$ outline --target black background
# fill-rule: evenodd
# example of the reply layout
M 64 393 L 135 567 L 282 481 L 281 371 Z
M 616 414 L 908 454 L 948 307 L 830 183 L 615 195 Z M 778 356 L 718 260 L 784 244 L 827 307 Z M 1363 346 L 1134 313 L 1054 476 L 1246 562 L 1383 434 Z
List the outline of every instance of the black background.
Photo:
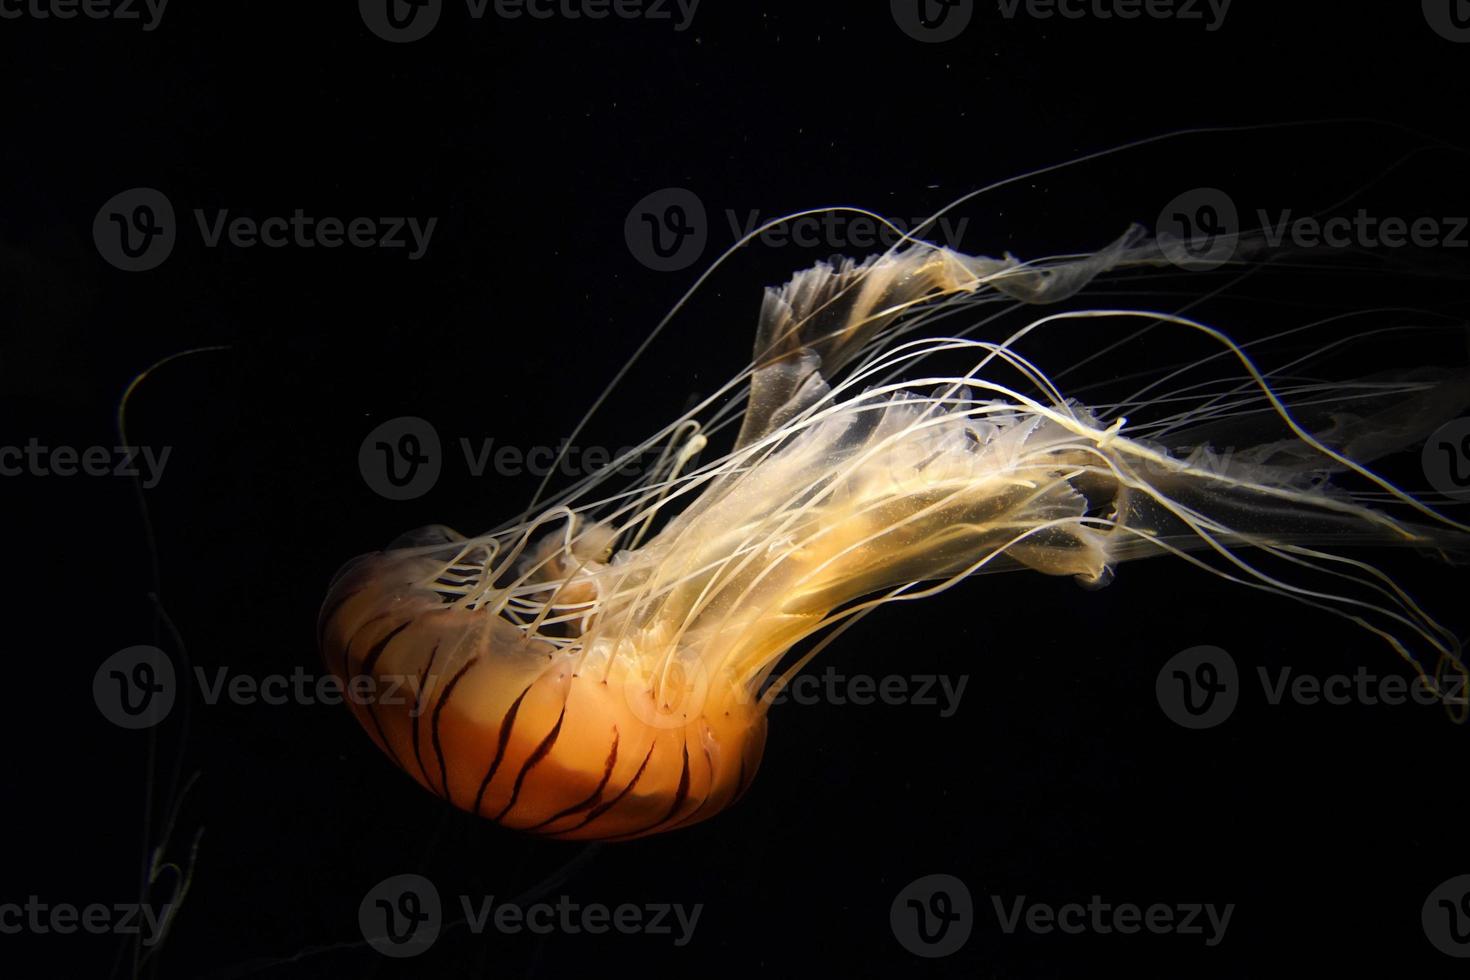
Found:
M 1241 207 L 1320 209 L 1369 181 L 1382 214 L 1466 214 L 1465 155 L 1443 150 L 1391 165 L 1431 139 L 1461 142 L 1467 46 L 1436 36 L 1417 5 L 1235 2 L 1218 31 L 1199 22 L 1005 19 L 984 3 L 960 40 L 923 45 L 898 30 L 886 4 L 704 1 L 687 31 L 668 22 L 472 19 L 453 1 L 428 39 L 394 46 L 370 34 L 351 4 L 170 6 L 157 30 L 111 21 L 4 20 L 2 415 L 8 444 L 116 445 L 112 415 L 127 381 L 160 358 L 192 347 L 230 345 L 161 368 L 132 403 L 133 440 L 173 449 L 165 479 L 146 498 L 156 533 L 161 599 L 194 665 L 257 677 L 316 667 L 313 620 L 331 574 L 344 560 L 431 521 L 474 532 L 519 511 L 536 487 L 533 477 L 472 478 L 452 457 L 433 492 L 401 504 L 374 495 L 357 471 L 358 444 L 379 421 L 418 414 L 445 437 L 553 446 L 730 236 L 726 215 L 850 204 L 913 219 L 992 181 L 1170 130 L 1331 118 L 1379 120 L 1185 137 L 1016 185 L 967 205 L 966 250 L 1027 255 L 1096 248 L 1192 186 L 1227 186 Z M 1090 966 L 1130 964 L 1144 975 L 1246 976 L 1391 963 L 1418 977 L 1458 967 L 1426 942 L 1418 917 L 1428 891 L 1466 866 L 1463 730 L 1423 706 L 1268 706 L 1254 687 L 1226 725 L 1187 733 L 1159 712 L 1153 680 L 1165 659 L 1197 643 L 1228 648 L 1246 672 L 1287 664 L 1314 673 L 1405 670 L 1384 645 L 1352 626 L 1158 562 L 1128 568 L 1102 593 L 1041 576 L 987 576 L 919 606 L 883 611 L 818 661 L 854 675 L 969 675 L 955 716 L 925 706 L 786 705 L 773 712 L 766 760 L 751 793 L 727 814 L 675 835 L 594 848 L 521 838 L 443 805 L 381 759 L 342 707 L 197 704 L 159 729 L 158 781 L 148 788 L 147 736 L 112 728 L 91 703 L 91 675 L 115 649 L 158 641 L 149 546 L 128 480 L 6 477 L 13 594 L 7 610 L 7 844 L 0 859 L 0 899 L 109 904 L 136 897 L 146 797 L 166 801 L 172 766 L 200 777 L 181 812 L 170 855 L 204 828 L 192 890 L 155 968 L 159 977 L 564 976 L 576 969 L 672 975 L 890 975 L 1071 976 Z M 755 246 L 721 269 L 633 372 L 581 441 L 615 447 L 643 437 L 735 372 L 747 357 L 761 288 L 839 249 Z M 362 944 L 356 906 L 372 884 L 408 870 L 428 875 L 446 897 L 538 893 L 586 902 L 704 904 L 688 947 L 658 936 L 479 935 L 451 926 L 425 956 L 401 965 Z M 438 217 L 428 254 L 412 262 L 401 251 L 205 248 L 191 220 L 194 207 L 262 217 L 300 208 L 317 215 Z M 1199 936 L 1002 934 L 989 895 L 1062 903 L 1096 895 L 1114 902 L 1236 903 L 1226 941 L 1208 949 Z M 1412 303 L 1463 315 L 1463 252 L 1424 258 L 1444 276 L 1278 280 L 1221 326 L 1245 336 L 1299 317 L 1293 304 Z M 101 261 L 90 232 L 101 203 L 136 185 L 162 189 L 180 214 L 179 245 L 160 268 L 130 275 Z M 947 959 L 918 960 L 893 938 L 888 905 L 908 882 L 938 872 L 963 878 L 979 915 L 967 946 Z M 645 269 L 624 244 L 624 217 L 643 195 L 676 185 L 698 193 L 712 218 L 704 261 L 672 274 Z M 114 937 L 0 936 L 8 976 L 95 976 L 114 965 Z M 1428 606 L 1464 634 L 1464 577 L 1395 557 Z

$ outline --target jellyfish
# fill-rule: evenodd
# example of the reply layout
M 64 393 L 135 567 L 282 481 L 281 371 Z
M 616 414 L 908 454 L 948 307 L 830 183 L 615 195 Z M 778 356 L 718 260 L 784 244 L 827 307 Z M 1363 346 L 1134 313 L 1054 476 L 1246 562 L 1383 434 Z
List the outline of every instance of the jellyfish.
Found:
M 381 751 L 433 794 L 504 827 L 557 840 L 628 840 L 690 826 L 727 809 L 750 787 L 763 755 L 770 704 L 791 678 L 865 616 L 1001 572 L 1070 576 L 1092 590 L 1107 585 L 1125 563 L 1150 557 L 1191 564 L 1239 587 L 1274 594 L 1355 623 L 1384 641 L 1438 691 L 1462 671 L 1459 642 L 1362 550 L 1398 546 L 1452 561 L 1470 545 L 1470 529 L 1370 468 L 1374 461 L 1413 444 L 1470 403 L 1470 373 L 1429 367 L 1352 380 L 1321 378 L 1315 365 L 1346 339 L 1339 334 L 1275 365 L 1213 324 L 1164 310 L 1065 305 L 1101 277 L 1179 266 L 1168 242 L 1134 227 L 1104 248 L 1034 260 L 969 254 L 908 235 L 883 254 L 818 263 L 763 294 L 751 361 L 721 389 L 611 464 L 493 530 L 469 538 L 445 526 L 424 527 L 346 565 L 332 584 L 318 620 L 323 660 L 345 686 L 402 687 L 403 699 L 348 698 L 352 712 Z M 1125 339 L 1167 331 L 1198 345 L 1190 361 L 1122 375 L 1137 386 L 1102 399 L 1068 384 L 1027 352 L 1027 341 L 1062 329 L 1092 357 L 1119 356 Z M 656 452 L 650 472 L 613 483 L 630 458 Z M 1241 237 L 1237 260 L 1260 245 Z M 1020 310 L 1021 326 L 995 333 Z M 1308 337 L 1321 322 L 1286 331 Z

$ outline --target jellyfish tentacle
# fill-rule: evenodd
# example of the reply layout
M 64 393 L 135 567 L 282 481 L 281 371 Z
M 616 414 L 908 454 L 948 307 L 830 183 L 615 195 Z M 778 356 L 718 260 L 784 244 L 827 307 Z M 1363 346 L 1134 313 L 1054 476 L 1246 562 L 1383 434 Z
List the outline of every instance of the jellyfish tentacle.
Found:
M 1133 228 L 1101 250 L 1030 261 L 969 255 L 917 241 L 859 262 L 822 263 L 765 293 L 751 365 L 611 466 L 509 523 L 472 539 L 436 526 L 347 566 L 334 582 L 318 623 L 324 657 L 344 681 L 413 677 L 408 710 L 371 700 L 351 710 L 386 755 L 429 790 L 499 825 L 559 839 L 626 840 L 694 824 L 721 811 L 749 788 L 764 750 L 767 711 L 776 695 L 810 660 L 880 606 L 933 596 L 974 575 L 1028 569 L 1102 587 L 1122 562 L 1165 555 L 1226 580 L 1338 615 L 1380 637 L 1425 678 L 1465 674 L 1458 640 L 1381 567 L 1341 551 L 1357 545 L 1427 547 L 1470 554 L 1470 528 L 1367 467 L 1375 459 L 1410 444 L 1470 402 L 1470 375 L 1440 368 L 1332 383 L 1313 364 L 1342 340 L 1268 368 L 1256 364 L 1261 348 L 1184 314 L 1099 305 L 1032 315 L 996 342 L 968 336 L 1023 308 L 1069 299 L 1106 272 L 1148 273 L 1167 264 L 1159 244 Z M 1208 344 L 1200 359 L 1121 378 L 1132 391 L 1084 402 L 1028 345 L 1067 328 L 1085 331 L 1098 358 L 1153 330 Z M 623 460 L 660 446 L 656 464 L 623 488 L 592 499 Z M 701 463 L 700 452 L 739 418 L 730 451 Z M 1337 322 L 1324 318 L 1272 336 L 1283 339 Z M 935 328 L 969 316 L 946 336 Z

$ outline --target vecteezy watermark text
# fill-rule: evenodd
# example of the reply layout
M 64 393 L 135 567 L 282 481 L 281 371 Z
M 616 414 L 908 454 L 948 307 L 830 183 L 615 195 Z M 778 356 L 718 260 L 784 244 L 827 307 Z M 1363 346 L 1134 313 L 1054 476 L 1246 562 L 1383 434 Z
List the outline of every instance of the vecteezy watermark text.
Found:
M 1295 216 L 1289 208 L 1278 212 L 1274 216 L 1260 208 L 1257 213 L 1266 241 L 1274 247 L 1287 241 L 1300 248 L 1328 247 L 1333 248 L 1400 248 L 1410 245 L 1423 248 L 1470 248 L 1470 239 L 1465 233 L 1469 218 L 1452 216 L 1382 217 L 1371 214 L 1360 207 L 1353 216 L 1340 215 L 1331 217 Z
M 359 471 L 371 490 L 390 500 L 413 500 L 432 490 L 442 473 L 446 455 L 437 430 L 429 421 L 412 415 L 389 420 L 371 429 L 358 449 Z M 558 445 L 521 446 L 497 443 L 493 436 L 474 440 L 461 436 L 457 441 L 468 473 L 477 479 L 490 474 L 505 477 L 561 475 L 574 478 L 596 473 L 616 464 L 615 474 L 627 477 L 642 475 L 649 457 L 630 447 L 575 446 L 564 440 Z
M 225 666 L 211 668 L 195 665 L 191 678 L 203 703 L 213 706 L 224 702 L 239 706 L 304 706 L 353 704 L 406 708 L 407 717 L 416 718 L 432 708 L 441 689 L 452 678 L 435 673 L 357 674 L 345 679 L 333 673 L 312 673 L 298 665 L 288 673 L 252 674 L 236 672 Z M 821 674 L 801 674 L 773 696 L 770 704 L 938 707 L 942 719 L 954 716 L 969 682 L 969 675 L 844 675 L 830 667 Z M 177 694 L 173 664 L 162 651 L 150 646 L 137 646 L 116 653 L 100 666 L 94 679 L 94 693 L 100 713 L 120 726 L 136 730 L 166 719 Z M 702 707 L 703 689 L 695 685 L 696 700 L 682 707 L 696 714 Z
M 1467 678 L 1463 672 L 1448 672 L 1434 681 L 1424 675 L 1377 674 L 1360 665 L 1353 674 L 1338 673 L 1323 675 L 1300 673 L 1288 666 L 1270 669 L 1261 665 L 1255 672 L 1265 704 L 1273 707 L 1290 704 L 1308 707 L 1359 705 L 1371 706 L 1438 705 L 1462 713 L 1467 702 Z M 1221 647 L 1197 646 L 1174 655 L 1162 666 L 1156 680 L 1156 693 L 1161 710 L 1174 722 L 1189 729 L 1212 728 L 1224 722 L 1234 712 L 1244 687 L 1234 658 Z
M 1206 32 L 1215 32 L 1222 27 L 1233 0 L 995 0 L 1002 19 L 1010 23 L 1022 17 L 1040 22 L 1054 19 L 1073 20 L 1128 21 L 1143 19 L 1175 21 L 1186 24 L 1202 24 Z M 891 16 L 902 31 L 915 40 L 927 43 L 941 43 L 959 38 L 971 24 L 976 10 L 975 0 L 890 0 Z
M 1230 904 L 1179 902 L 1113 902 L 1095 894 L 1084 900 L 1054 904 L 1031 900 L 1027 895 L 1007 896 L 992 894 L 989 902 L 1001 932 L 1009 936 L 1024 931 L 1039 935 L 1060 934 L 1131 935 L 1140 933 L 1200 937 L 1208 948 L 1223 942 L 1236 907 Z M 976 910 L 969 891 L 963 880 L 948 874 L 933 874 L 916 879 L 900 891 L 890 907 L 890 923 L 897 941 L 909 951 L 925 958 L 948 956 L 962 948 L 975 926 Z
M 1260 239 L 1273 249 L 1286 245 L 1303 249 L 1398 249 L 1408 247 L 1446 249 L 1470 248 L 1470 217 L 1451 215 L 1405 215 L 1375 214 L 1362 206 L 1351 214 L 1318 215 L 1300 214 L 1289 208 L 1272 211 L 1261 207 L 1254 210 Z M 1237 204 L 1223 189 L 1199 186 L 1176 195 L 1161 211 L 1155 227 L 1162 253 L 1173 263 L 1185 268 L 1206 270 L 1224 264 L 1234 257 L 1243 235 Z
M 728 207 L 723 214 L 733 243 L 749 240 L 767 248 L 795 247 L 835 252 L 857 252 L 892 248 L 914 237 L 959 250 L 970 219 L 966 218 L 881 218 L 853 209 L 831 209 L 773 219 L 756 209 L 740 211 Z M 646 194 L 629 210 L 624 223 L 624 240 L 633 258 L 654 271 L 680 271 L 694 264 L 705 252 L 710 236 L 708 212 L 701 198 L 688 188 L 668 187 Z
M 1233 0 L 997 0 L 1002 17 L 1009 21 L 1022 14 L 1032 19 L 1045 20 L 1056 18 L 1071 20 L 1135 20 L 1139 19 L 1172 20 L 1186 23 L 1201 22 L 1207 32 L 1215 32 L 1222 26 Z
M 741 240 L 768 224 L 753 239 L 767 247 L 778 248 L 793 245 L 803 248 L 819 248 L 833 250 L 891 248 L 907 240 L 911 235 L 922 234 L 926 240 L 958 249 L 969 222 L 968 218 L 953 220 L 947 215 L 935 221 L 925 218 L 880 220 L 869 215 L 850 211 L 830 210 L 788 218 L 772 223 L 757 210 L 748 210 L 743 218 L 733 209 L 726 209 L 725 214 L 733 240 Z
M 524 19 L 534 20 L 599 21 L 609 19 L 648 21 L 654 23 L 672 23 L 675 32 L 682 33 L 690 27 L 701 0 L 465 0 L 466 12 L 471 20 L 480 21 L 489 13 L 503 20 L 514 21 Z M 391 43 L 407 43 L 423 39 L 431 33 L 440 20 L 445 8 L 445 0 L 359 0 L 359 11 L 364 23 L 373 34 Z
M 504 934 L 604 934 L 612 932 L 670 938 L 674 946 L 683 947 L 691 941 L 704 907 L 702 903 L 689 906 L 677 903 L 623 903 L 613 906 L 595 902 L 579 902 L 564 894 L 554 900 L 523 904 L 497 901 L 494 896 L 459 895 L 458 901 L 466 927 L 476 936 L 490 930 Z M 359 925 L 367 943 L 384 955 L 401 958 L 418 955 L 430 947 L 444 926 L 443 903 L 434 882 L 418 874 L 402 874 L 381 881 L 367 892 L 359 906 Z
M 151 947 L 161 939 L 173 909 L 173 903 L 165 903 L 158 910 L 147 904 L 133 903 L 92 903 L 81 906 L 71 903 L 50 903 L 42 901 L 37 895 L 30 895 L 24 904 L 16 902 L 0 903 L 0 934 L 14 935 L 23 933 L 69 935 L 81 932 L 97 935 L 142 935 L 142 946 Z
M 156 451 L 153 447 L 81 447 L 43 445 L 37 437 L 33 437 L 23 446 L 0 446 L 0 476 L 9 477 L 28 475 L 36 477 L 108 476 L 140 479 L 145 489 L 152 489 L 159 483 L 172 450 L 169 446 Z
M 1021 930 L 1038 934 L 1060 933 L 1074 935 L 1090 933 L 1099 935 L 1148 933 L 1203 937 L 1205 946 L 1214 948 L 1223 940 L 1235 908 L 1233 903 L 1220 906 L 1210 903 L 1154 903 L 1143 905 L 1128 902 L 1114 903 L 1093 894 L 1087 902 L 1070 902 L 1059 905 L 1030 901 L 1023 895 L 1008 899 L 993 894 L 991 901 L 1000 929 L 1009 936 Z
M 357 674 L 346 680 L 334 674 L 313 674 L 297 666 L 289 674 L 275 673 L 262 676 L 232 672 L 227 666 L 208 669 L 196 665 L 192 678 L 204 703 L 211 706 L 226 702 L 241 706 L 323 705 L 336 706 L 344 703 L 407 708 L 408 717 L 417 717 L 433 703 L 436 691 L 450 679 L 436 674 Z M 170 659 L 158 648 L 146 645 L 127 648 L 109 657 L 98 669 L 93 680 L 94 699 L 101 714 L 113 723 L 128 729 L 142 729 L 161 723 L 169 714 L 178 696 L 177 674 Z
M 865 706 L 879 704 L 891 706 L 908 705 L 940 708 L 940 717 L 949 718 L 956 712 L 969 680 L 968 675 L 951 676 L 930 674 L 873 676 L 864 674 L 846 675 L 829 666 L 820 674 L 801 674 L 794 678 L 771 699 L 772 706 L 788 702 L 802 705 L 825 704 Z
M 169 0 L 0 0 L 0 19 L 11 20 L 29 19 L 41 21 L 52 20 L 71 20 L 80 17 L 92 20 L 108 20 L 122 22 L 140 22 L 143 32 L 151 32 L 159 26 Z
M 300 208 L 295 208 L 290 217 L 272 216 L 261 219 L 244 216 L 230 217 L 229 209 L 217 209 L 211 214 L 200 208 L 193 211 L 202 239 L 207 247 L 216 248 L 224 241 L 237 248 L 267 247 L 334 248 L 344 245 L 356 248 L 410 249 L 406 256 L 410 262 L 423 258 L 438 220 L 432 216 L 422 223 L 418 217 L 360 217 L 348 219 L 333 217 L 318 218 L 307 214 Z
M 410 262 L 425 256 L 438 221 L 437 217 L 391 216 L 316 216 L 299 207 L 286 214 L 259 216 L 237 214 L 228 208 L 194 208 L 192 214 L 202 244 L 207 248 L 265 249 L 371 249 L 404 253 Z M 154 188 L 140 187 L 120 192 L 102 205 L 93 221 L 93 241 L 104 260 L 123 271 L 146 271 L 162 264 L 171 253 L 180 234 L 171 200 Z

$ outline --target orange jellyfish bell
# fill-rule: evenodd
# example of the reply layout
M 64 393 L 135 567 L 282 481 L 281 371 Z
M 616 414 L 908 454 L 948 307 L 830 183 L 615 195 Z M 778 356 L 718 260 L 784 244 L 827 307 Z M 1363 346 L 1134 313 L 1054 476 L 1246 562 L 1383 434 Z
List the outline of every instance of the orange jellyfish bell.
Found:
M 979 573 L 1028 569 L 1103 586 L 1121 561 L 1170 554 L 1225 579 L 1343 616 L 1381 636 L 1434 685 L 1446 669 L 1461 673 L 1458 641 L 1373 565 L 1322 548 L 1384 544 L 1464 552 L 1470 532 L 1368 470 L 1363 463 L 1419 439 L 1470 401 L 1466 371 L 1430 371 L 1360 383 L 1287 380 L 1274 385 L 1239 345 L 1214 328 L 1165 313 L 1094 310 L 1042 316 L 1000 343 L 918 332 L 957 310 L 1059 301 L 1111 268 L 1168 266 L 1159 245 L 1133 231 L 1099 253 L 1024 263 L 970 256 L 920 243 L 857 263 L 820 264 L 765 295 L 752 365 L 687 415 L 525 518 L 473 539 L 431 526 L 350 564 L 334 582 L 320 617 L 320 648 L 362 726 L 396 764 L 450 803 L 513 829 L 563 839 L 629 839 L 691 825 L 722 811 L 748 788 L 763 755 L 767 708 L 780 687 L 848 625 L 884 603 L 931 594 Z M 1171 368 L 1132 399 L 1083 407 L 1016 347 L 1026 334 L 1068 322 L 1101 330 L 1132 318 L 1176 330 L 1205 346 L 1194 368 Z M 594 501 L 585 499 L 634 455 L 661 445 L 660 465 L 630 488 Z M 696 457 L 744 395 L 744 412 L 732 450 L 698 466 Z M 1200 427 L 1240 423 L 1253 439 L 1219 455 L 1200 434 Z M 825 634 L 773 680 L 774 669 L 799 642 Z M 952 356 L 969 358 L 965 374 L 942 375 L 931 365 Z M 1117 336 L 1101 335 L 1094 349 L 1110 353 Z M 1433 678 L 1419 665 L 1426 652 L 1434 661 Z M 1215 371 L 1207 385 L 1189 370 Z
M 745 791 L 759 764 L 765 740 L 765 717 L 758 704 L 727 689 L 711 690 L 708 675 L 698 664 L 676 661 L 656 683 L 638 657 L 612 656 L 610 650 L 571 648 L 517 627 L 489 604 L 464 600 L 467 593 L 437 591 L 435 581 L 466 567 L 477 547 L 441 526 L 409 536 L 417 544 L 363 557 L 342 571 L 321 614 L 322 649 L 328 665 L 350 693 L 355 682 L 361 694 L 347 699 L 359 721 L 390 758 L 428 789 L 460 807 L 510 828 L 563 839 L 628 839 L 691 824 L 720 811 Z M 433 536 L 446 547 L 425 549 L 421 543 Z M 566 586 L 564 600 L 578 590 Z

